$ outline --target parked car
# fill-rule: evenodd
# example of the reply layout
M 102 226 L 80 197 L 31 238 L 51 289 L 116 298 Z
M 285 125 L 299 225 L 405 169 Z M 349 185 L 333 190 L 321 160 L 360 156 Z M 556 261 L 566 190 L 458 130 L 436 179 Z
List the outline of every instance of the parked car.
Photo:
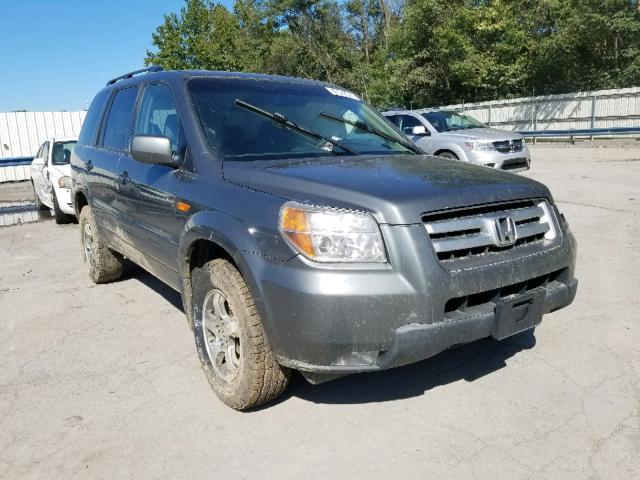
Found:
M 530 168 L 530 153 L 523 136 L 517 133 L 488 127 L 472 117 L 455 111 L 432 109 L 423 110 L 390 110 L 381 112 L 390 120 L 406 135 L 427 154 L 441 156 L 497 169 L 519 172 Z
M 36 204 L 39 209 L 51 209 L 54 214 L 56 223 L 61 224 L 75 220 L 75 213 L 71 195 L 71 174 L 70 157 L 78 138 L 66 137 L 68 138 L 50 138 L 41 145 L 31 164 L 30 175 Z
M 73 193 L 88 274 L 98 284 L 119 278 L 124 258 L 131 259 L 180 293 L 203 369 L 215 393 L 232 408 L 246 409 L 276 398 L 286 387 L 292 370 L 298 370 L 314 384 L 350 373 L 377 371 L 422 360 L 453 346 L 487 337 L 502 339 L 535 327 L 545 314 L 572 303 L 577 287 L 574 271 L 576 242 L 547 187 L 530 179 L 459 162 L 427 156 L 355 94 L 334 85 L 288 77 L 222 72 L 162 72 L 156 67 L 113 79 L 93 99 L 72 157 Z

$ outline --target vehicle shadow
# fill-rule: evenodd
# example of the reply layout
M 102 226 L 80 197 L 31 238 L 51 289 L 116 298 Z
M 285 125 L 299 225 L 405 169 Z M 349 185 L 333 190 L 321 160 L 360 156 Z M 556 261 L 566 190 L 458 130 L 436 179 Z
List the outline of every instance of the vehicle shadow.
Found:
M 134 279 L 140 282 L 161 296 L 174 307 L 181 312 L 184 313 L 183 305 L 180 293 L 179 293 L 167 285 L 156 277 L 132 262 L 128 261 L 125 263 L 123 273 L 119 281 Z
M 319 404 L 353 404 L 382 402 L 414 397 L 423 395 L 430 390 L 461 380 L 469 382 L 490 374 L 506 366 L 506 361 L 521 351 L 533 348 L 536 342 L 534 334 L 531 330 L 500 342 L 492 339 L 485 339 L 445 351 L 434 357 L 417 363 L 384 371 L 351 375 L 318 385 L 311 385 L 298 373 L 294 373 L 289 388 L 275 401 L 252 410 L 258 411 L 273 405 L 285 402 L 293 396 Z M 127 261 L 121 280 L 136 279 L 163 297 L 178 310 L 184 313 L 180 294 L 137 265 Z
M 319 385 L 310 385 L 300 374 L 295 374 L 288 389 L 278 403 L 294 396 L 316 403 L 335 404 L 350 404 L 382 402 L 420 396 L 429 390 L 461 380 L 469 382 L 490 374 L 506 366 L 506 360 L 520 352 L 534 347 L 536 342 L 533 331 L 528 331 L 500 342 L 492 339 L 487 339 L 450 349 L 430 359 L 406 366 L 379 372 L 352 375 Z

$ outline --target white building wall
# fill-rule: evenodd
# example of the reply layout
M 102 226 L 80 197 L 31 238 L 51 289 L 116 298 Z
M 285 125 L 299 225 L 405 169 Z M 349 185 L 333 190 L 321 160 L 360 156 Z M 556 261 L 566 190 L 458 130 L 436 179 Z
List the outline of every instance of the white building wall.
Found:
M 47 138 L 77 136 L 80 131 L 81 126 L 87 111 L 69 112 L 0 112 L 0 159 L 7 158 L 34 156 L 39 147 Z

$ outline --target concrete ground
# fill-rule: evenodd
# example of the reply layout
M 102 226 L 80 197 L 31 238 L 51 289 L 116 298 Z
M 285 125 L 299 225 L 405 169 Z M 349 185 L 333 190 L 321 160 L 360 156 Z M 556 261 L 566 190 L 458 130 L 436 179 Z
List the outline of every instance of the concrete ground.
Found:
M 250 413 L 233 412 L 214 397 L 201 371 L 178 295 L 138 268 L 130 268 L 121 282 L 99 286 L 91 284 L 81 263 L 78 225 L 56 226 L 51 220 L 0 229 L 0 479 L 113 478 L 269 478 L 288 479 L 313 478 L 580 479 L 640 479 L 640 274 L 640 148 L 594 148 L 536 145 L 531 177 L 548 183 L 580 242 L 578 273 L 581 283 L 574 305 L 546 317 L 533 340 L 517 339 L 503 344 L 489 340 L 461 347 L 414 365 L 381 373 L 353 376 L 315 387 L 296 376 L 285 396 L 272 406 Z

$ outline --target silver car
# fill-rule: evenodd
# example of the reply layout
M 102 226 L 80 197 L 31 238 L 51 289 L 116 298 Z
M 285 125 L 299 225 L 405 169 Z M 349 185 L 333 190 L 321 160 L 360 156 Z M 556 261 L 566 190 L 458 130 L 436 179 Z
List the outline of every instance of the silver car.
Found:
M 530 169 L 530 152 L 522 136 L 516 133 L 488 127 L 472 117 L 455 111 L 432 109 L 422 110 L 389 110 L 381 113 L 391 121 L 417 145 L 429 154 L 451 158 L 492 168 L 517 172 Z

